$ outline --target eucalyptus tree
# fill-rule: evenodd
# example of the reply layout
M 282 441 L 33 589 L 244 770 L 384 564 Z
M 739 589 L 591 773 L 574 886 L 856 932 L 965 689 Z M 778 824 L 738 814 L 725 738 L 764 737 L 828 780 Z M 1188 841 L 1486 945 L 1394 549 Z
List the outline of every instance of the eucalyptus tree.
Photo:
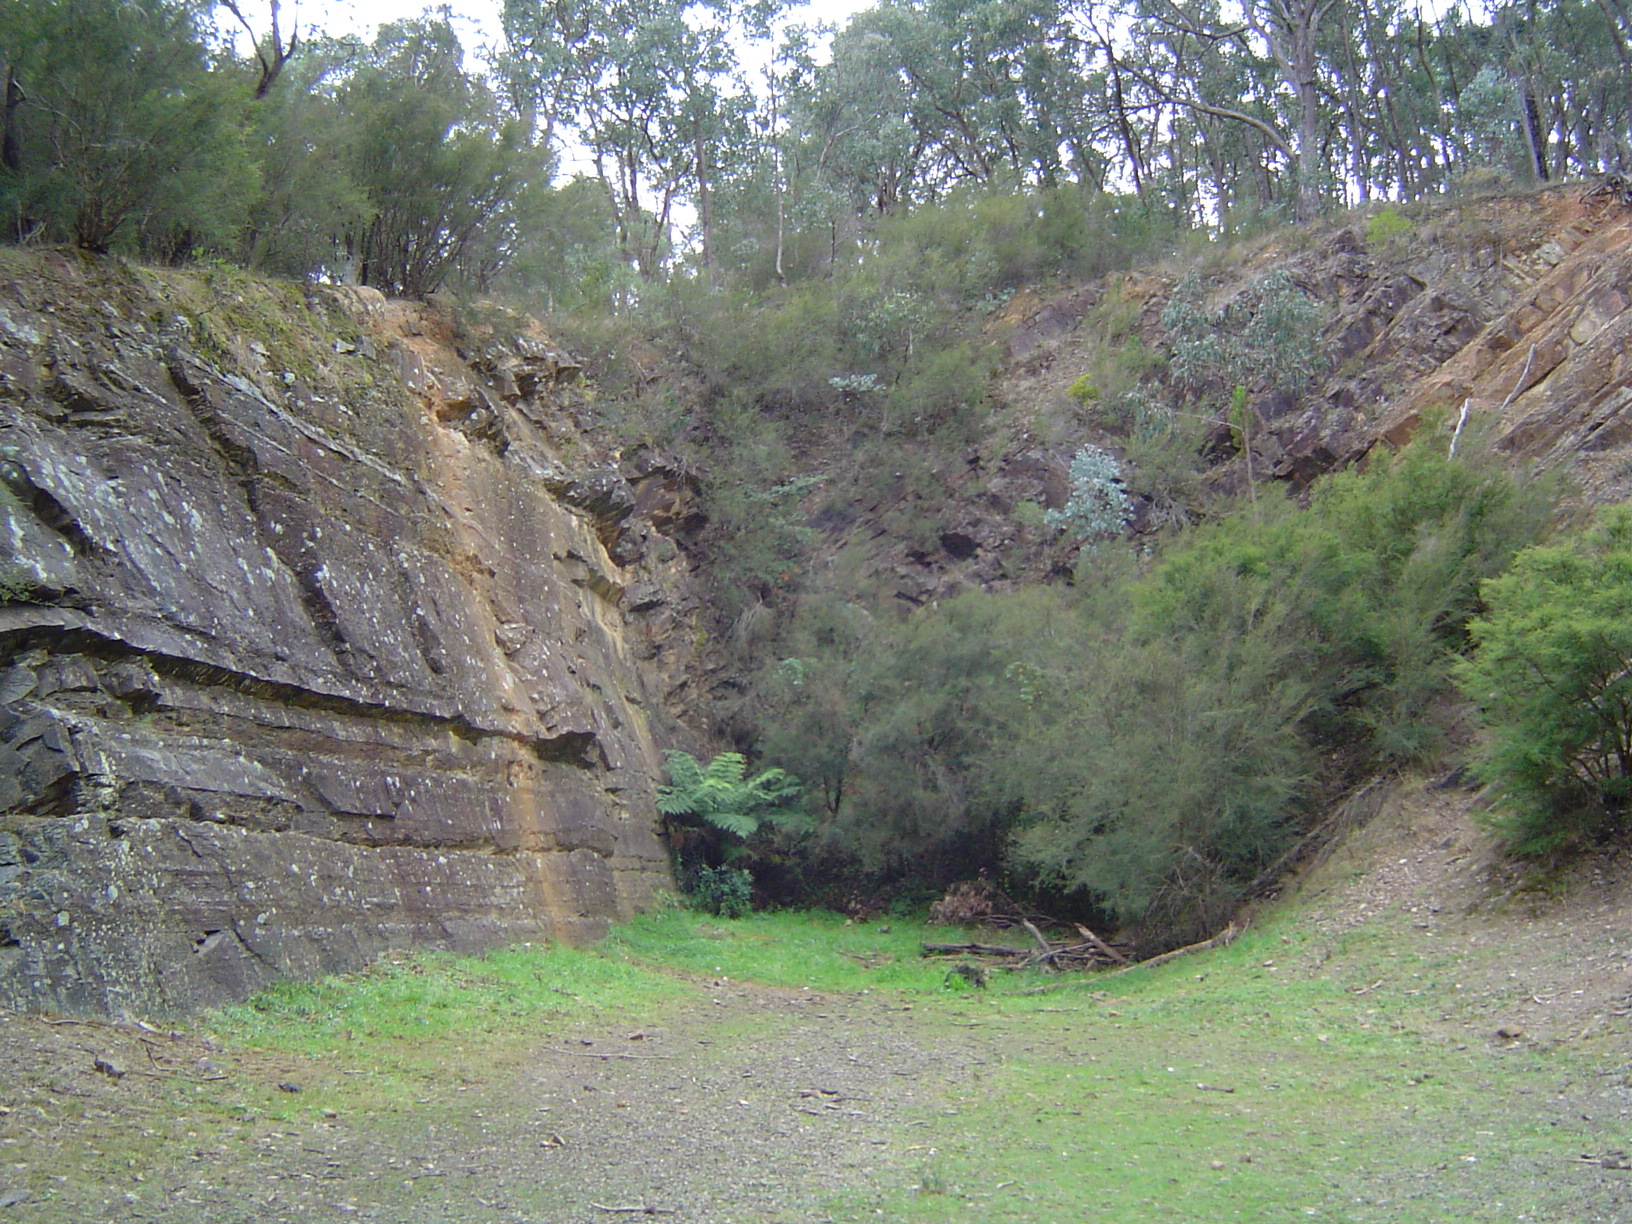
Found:
M 1518 95 L 1520 128 L 1534 177 L 1544 181 L 1578 173 L 1626 166 L 1632 132 L 1632 30 L 1624 0 L 1518 0 L 1498 6 L 1492 16 L 1501 60 Z
M 611 197 L 620 246 L 630 264 L 646 277 L 656 277 L 669 250 L 676 206 L 686 200 L 697 208 L 705 264 L 713 263 L 715 185 L 727 159 L 746 144 L 752 98 L 736 69 L 732 32 L 763 32 L 776 8 L 769 2 L 738 10 L 727 0 L 617 0 L 609 4 L 505 0 L 502 18 L 506 45 L 500 66 L 510 102 L 543 148 L 581 147 Z
M 1053 0 L 887 0 L 853 18 L 834 40 L 831 63 L 816 74 L 806 109 L 822 148 L 820 162 L 881 214 L 907 201 L 938 198 L 957 183 L 1054 185 L 1073 169 L 1096 168 L 1101 156 L 1091 139 L 1081 73 L 1084 42 L 1065 4 Z
M 1318 55 L 1320 29 L 1340 0 L 1247 0 L 1239 6 L 1240 15 L 1226 14 L 1216 0 L 1133 0 L 1128 12 L 1135 35 L 1134 48 L 1160 48 L 1166 54 L 1158 58 L 1122 53 L 1119 70 L 1137 79 L 1146 94 L 1197 115 L 1249 127 L 1268 143 L 1297 180 L 1296 217 L 1305 221 L 1319 211 L 1322 184 L 1328 179 L 1323 153 L 1326 142 L 1325 87 L 1328 82 Z M 1274 64 L 1278 80 L 1266 81 L 1260 66 Z M 1225 86 L 1233 75 L 1242 91 L 1233 97 Z

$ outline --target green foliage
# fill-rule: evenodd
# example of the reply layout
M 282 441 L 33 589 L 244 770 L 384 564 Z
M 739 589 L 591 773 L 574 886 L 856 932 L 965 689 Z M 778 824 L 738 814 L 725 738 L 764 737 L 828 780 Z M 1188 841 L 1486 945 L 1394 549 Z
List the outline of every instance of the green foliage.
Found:
M 692 902 L 696 907 L 714 915 L 732 919 L 744 917 L 752 912 L 753 883 L 751 873 L 745 869 L 722 866 L 701 868 L 689 893 Z
M 1386 205 L 1375 213 L 1366 224 L 1366 241 L 1372 245 L 1382 245 L 1391 243 L 1413 232 L 1414 226 L 1394 205 Z
M 1074 589 L 964 595 L 922 610 L 898 629 L 875 624 L 806 637 L 758 682 L 752 714 L 767 761 L 813 761 L 818 742 L 832 801 L 818 837 L 799 849 L 797 871 L 813 890 L 828 880 L 886 879 L 896 888 L 939 882 L 1006 865 L 1032 887 L 1070 896 L 1160 940 L 1180 940 L 1220 921 L 1345 776 L 1337 771 L 1432 754 L 1441 740 L 1433 712 L 1484 580 L 1544 529 L 1554 497 L 1549 484 L 1520 482 L 1476 447 L 1448 460 L 1440 437 L 1331 479 L 1305 510 L 1278 498 L 1183 536 L 1145 568 L 1108 543 Z
M 739 753 L 719 753 L 704 767 L 688 753 L 667 750 L 665 754 L 671 782 L 658 788 L 656 802 L 659 811 L 668 816 L 693 816 L 707 826 L 743 840 L 753 837 L 764 826 L 790 827 L 802 823 L 805 818 L 795 805 L 800 792 L 800 783 L 778 768 L 771 768 L 747 779 L 745 758 Z
M 338 93 L 338 105 L 347 118 L 347 169 L 368 205 L 368 223 L 347 236 L 348 255 L 355 258 L 358 278 L 391 294 L 422 297 L 437 290 L 485 234 L 487 262 L 503 263 L 508 254 L 496 240 L 497 231 L 508 228 L 506 214 L 525 193 L 529 155 L 521 126 L 502 120 L 497 104 L 481 78 L 464 70 L 462 48 L 445 15 L 386 25 Z
M 1046 525 L 1064 528 L 1080 541 L 1118 534 L 1125 529 L 1132 516 L 1131 503 L 1123 483 L 1120 466 L 1108 451 L 1086 444 L 1078 451 L 1069 468 L 1070 492 L 1063 509 L 1047 511 L 1045 518 Z
M 773 470 L 779 454 L 749 458 L 729 453 L 721 458 L 743 464 L 735 472 L 736 479 L 717 476 L 704 486 L 704 502 L 709 518 L 713 551 L 714 611 L 723 618 L 735 618 L 795 585 L 802 568 L 801 559 L 814 537 L 799 501 L 817 482 L 815 477 L 797 477 L 765 488 L 748 479 L 753 468 Z M 767 430 L 757 440 L 770 446 L 778 440 Z
M 345 258 L 344 235 L 357 233 L 368 224 L 369 203 L 351 168 L 351 134 L 349 120 L 335 93 L 351 66 L 358 49 L 349 43 L 325 40 L 311 42 L 285 69 L 280 85 L 250 109 L 248 134 L 261 168 L 261 190 L 249 202 L 247 223 L 238 243 L 242 262 L 259 272 L 304 279 L 320 269 L 341 269 Z M 327 151 L 321 160 L 311 156 L 313 146 Z
M 0 59 L 14 80 L 3 100 L 6 149 L 0 168 L 0 217 L 13 238 L 68 242 L 99 253 L 117 247 L 160 258 L 187 257 L 195 248 L 230 249 L 256 178 L 237 126 L 249 99 L 228 76 L 211 71 L 199 6 L 172 0 L 7 0 L 0 8 Z
M 857 719 L 852 697 L 858 676 L 870 665 L 874 627 L 871 618 L 854 602 L 832 597 L 810 596 L 800 600 L 791 624 L 778 642 L 793 654 L 768 660 L 754 680 L 749 706 L 755 749 L 762 758 L 778 762 L 803 781 L 814 808 L 829 819 L 840 811 L 848 790 L 850 749 Z
M 1587 831 L 1625 826 L 1632 789 L 1632 512 L 1621 506 L 1606 512 L 1587 538 L 1519 553 L 1508 571 L 1482 585 L 1485 613 L 1468 626 L 1476 649 L 1458 666 L 1457 679 L 1465 694 L 1478 705 L 1487 736 L 1476 769 L 1498 791 L 1500 824 L 1517 849 L 1531 853 L 1552 849 Z
M 1073 381 L 1068 390 L 1068 395 L 1081 406 L 1086 407 L 1090 406 L 1101 400 L 1102 393 L 1098 385 L 1090 375 L 1084 374 Z
M 1285 272 L 1275 272 L 1251 284 L 1216 309 L 1207 306 L 1204 286 L 1193 276 L 1177 285 L 1161 318 L 1173 349 L 1170 369 L 1175 380 L 1197 393 L 1243 385 L 1297 395 L 1328 360 L 1318 338 L 1325 316 L 1320 306 L 1295 286 Z

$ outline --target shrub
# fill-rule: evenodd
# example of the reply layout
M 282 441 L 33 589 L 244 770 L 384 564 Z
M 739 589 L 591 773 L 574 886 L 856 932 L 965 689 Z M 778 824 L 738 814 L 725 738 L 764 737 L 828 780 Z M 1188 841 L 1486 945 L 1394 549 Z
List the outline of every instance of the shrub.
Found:
M 1207 309 L 1203 284 L 1192 276 L 1176 287 L 1160 319 L 1172 343 L 1171 373 L 1180 383 L 1200 392 L 1212 387 L 1259 386 L 1297 395 L 1327 361 L 1326 347 L 1318 341 L 1326 316 L 1319 304 L 1300 291 L 1285 272 L 1276 272 L 1250 284 L 1222 307 Z
M 1412 232 L 1413 224 L 1392 205 L 1387 205 L 1378 211 L 1368 222 L 1366 228 L 1366 239 L 1369 244 L 1374 245 L 1386 244 Z
M 1094 445 L 1084 445 L 1070 464 L 1070 496 L 1062 509 L 1049 511 L 1045 516 L 1046 525 L 1065 528 L 1082 541 L 1118 534 L 1126 527 L 1132 516 L 1131 503 L 1122 481 L 1120 466 L 1110 453 Z
M 1448 460 L 1434 438 L 1399 456 L 1332 479 L 1304 510 L 1276 501 L 1188 534 L 1125 593 L 1133 608 L 1126 620 L 1092 609 L 1101 636 L 1053 634 L 1055 650 L 1038 656 L 1029 700 L 986 763 L 1000 807 L 1017 828 L 1010 862 L 1044 886 L 1079 892 L 1160 943 L 1184 939 L 1223 919 L 1255 876 L 1277 856 L 1333 784 L 1332 764 L 1421 757 L 1438 746 L 1431 699 L 1448 688 L 1448 661 L 1460 643 L 1480 585 L 1545 526 L 1551 490 L 1545 483 L 1522 484 L 1484 455 Z
M 1623 507 L 1606 512 L 1597 529 L 1585 540 L 1523 551 L 1506 573 L 1482 585 L 1487 611 L 1468 627 L 1476 649 L 1456 670 L 1463 692 L 1478 705 L 1488 736 L 1476 763 L 1477 774 L 1497 789 L 1499 819 L 1517 850 L 1534 853 L 1557 847 L 1584 832 L 1624 824 L 1632 790 L 1632 513 Z
M 690 895 L 694 905 L 710 913 L 727 918 L 742 918 L 752 911 L 752 877 L 746 869 L 723 867 L 704 867 L 698 874 Z

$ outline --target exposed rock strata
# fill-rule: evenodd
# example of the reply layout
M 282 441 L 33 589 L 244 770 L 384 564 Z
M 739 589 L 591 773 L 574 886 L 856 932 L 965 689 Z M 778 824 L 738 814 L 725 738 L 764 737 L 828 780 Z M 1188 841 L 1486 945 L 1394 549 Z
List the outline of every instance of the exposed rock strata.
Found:
M 445 311 L 386 302 L 368 291 L 263 287 L 235 278 L 156 278 L 111 264 L 9 254 L 0 276 L 0 624 L 0 1007 L 148 1014 L 239 998 L 275 977 L 356 967 L 379 949 L 413 943 L 469 949 L 515 939 L 589 936 L 648 902 L 669 877 L 651 798 L 658 764 L 650 727 L 662 704 L 646 680 L 681 670 L 645 622 L 684 619 L 683 572 L 673 544 L 658 531 L 688 490 L 648 462 L 643 494 L 575 433 L 564 409 L 576 369 L 541 336 L 457 338 Z
M 1430 417 L 1453 424 L 1466 405 L 1469 430 L 1517 457 L 1567 471 L 1590 501 L 1632 498 L 1632 206 L 1576 183 L 1528 195 L 1411 206 L 1405 231 L 1373 242 L 1364 215 L 1310 230 L 1286 231 L 1205 278 L 1215 307 L 1267 272 L 1283 271 L 1327 310 L 1330 321 L 1319 341 L 1331 358 L 1329 370 L 1300 398 L 1251 386 L 1253 469 L 1297 490 L 1382 446 L 1402 445 Z M 1071 563 L 1068 546 L 1046 531 L 1026 528 L 1017 509 L 1062 505 L 1068 494 L 1066 462 L 1083 440 L 1123 452 L 1126 432 L 1078 406 L 1068 390 L 1101 356 L 1106 315 L 1124 314 L 1146 352 L 1163 352 L 1169 340 L 1159 321 L 1175 283 L 1173 274 L 1116 274 L 1051 299 L 1021 292 L 993 317 L 989 330 L 1009 356 L 996 393 L 1009 409 L 995 437 L 971 449 L 965 462 L 937 472 L 932 496 L 886 493 L 839 520 L 830 507 L 809 523 L 860 556 L 860 571 L 910 609 L 972 588 L 997 589 L 1034 582 Z M 1246 474 L 1223 414 L 1229 397 L 1220 390 L 1204 480 L 1244 492 Z M 1134 471 L 1135 531 L 1168 523 Z M 1147 382 L 1159 402 L 1169 392 L 1152 377 Z

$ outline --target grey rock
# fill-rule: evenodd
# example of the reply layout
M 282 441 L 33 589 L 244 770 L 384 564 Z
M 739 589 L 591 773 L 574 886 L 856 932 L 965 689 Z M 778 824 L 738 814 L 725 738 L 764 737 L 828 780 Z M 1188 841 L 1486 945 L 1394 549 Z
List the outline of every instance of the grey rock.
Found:
M 541 418 L 545 395 L 578 376 L 575 363 L 535 336 L 466 364 L 451 346 L 447 314 L 373 302 L 354 289 L 313 287 L 296 327 L 245 339 L 246 366 L 204 352 L 150 285 L 113 262 L 87 264 L 64 282 L 48 260 L 22 256 L 0 326 L 0 368 L 40 385 L 0 421 L 0 532 L 17 545 L 0 560 L 0 590 L 27 594 L 0 607 L 0 1007 L 77 1014 L 171 1015 L 240 999 L 278 978 L 356 969 L 385 950 L 416 945 L 471 950 L 511 941 L 592 938 L 672 885 L 652 795 L 662 765 L 651 730 L 668 716 L 644 694 L 670 691 L 684 656 L 652 647 L 656 616 L 629 622 L 618 601 L 638 581 L 643 608 L 679 617 L 684 568 L 674 549 L 609 552 L 625 532 L 651 532 L 612 457 L 574 441 L 575 463 L 507 395 L 500 372 Z M 271 371 L 300 371 L 288 389 Z

